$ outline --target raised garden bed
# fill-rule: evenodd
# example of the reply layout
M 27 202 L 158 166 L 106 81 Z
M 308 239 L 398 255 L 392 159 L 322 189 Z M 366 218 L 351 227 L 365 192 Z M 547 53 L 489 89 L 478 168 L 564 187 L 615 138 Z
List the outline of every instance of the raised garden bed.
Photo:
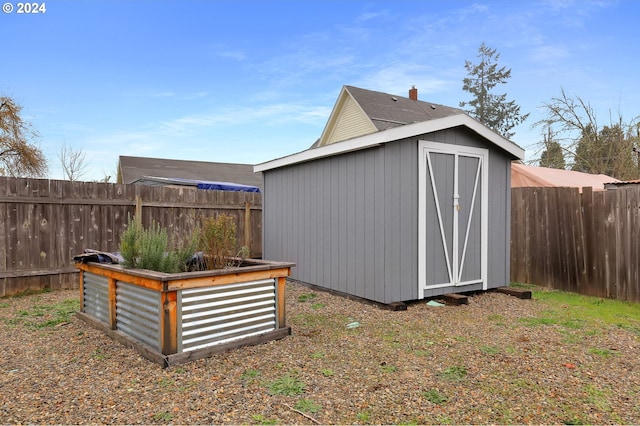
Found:
M 284 288 L 292 263 L 245 259 L 239 267 L 216 270 L 176 273 L 163 273 L 140 269 L 125 269 L 121 265 L 77 262 L 75 266 L 80 270 L 80 296 L 81 306 L 78 317 L 120 342 L 133 347 L 144 357 L 165 367 L 209 356 L 213 354 L 244 346 L 258 344 L 288 336 L 292 330 L 286 326 Z

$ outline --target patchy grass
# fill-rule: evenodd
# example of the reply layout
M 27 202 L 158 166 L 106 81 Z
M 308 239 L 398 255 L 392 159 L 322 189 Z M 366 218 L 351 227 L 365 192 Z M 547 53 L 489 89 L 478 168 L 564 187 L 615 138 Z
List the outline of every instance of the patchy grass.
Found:
M 480 350 L 484 353 L 488 355 L 495 355 L 501 352 L 500 348 L 490 345 L 485 345 L 480 347 Z
M 267 385 L 269 395 L 274 395 L 295 396 L 304 393 L 306 389 L 306 384 L 299 380 L 296 372 L 289 372 L 280 378 L 272 382 Z
M 442 379 L 452 381 L 460 381 L 464 379 L 467 375 L 467 369 L 462 366 L 453 366 L 445 369 L 441 371 L 439 375 Z
M 446 396 L 436 389 L 430 389 L 430 390 L 423 392 L 422 391 L 422 396 L 430 402 L 434 404 L 441 404 L 447 401 L 448 399 Z
M 532 290 L 533 298 L 537 301 L 544 303 L 549 306 L 549 317 L 566 327 L 582 329 L 594 324 L 614 325 L 624 329 L 634 331 L 640 336 L 640 304 L 636 304 L 620 301 L 587 296 L 555 290 L 549 290 L 534 286 L 526 286 Z
M 321 372 L 323 376 L 328 377 L 333 376 L 335 374 L 334 370 L 330 369 L 322 369 Z
M 321 405 L 317 403 L 312 400 L 303 398 L 297 401 L 294 408 L 300 411 L 313 414 L 319 412 L 322 407 Z
M 44 309 L 45 304 L 60 306 L 69 295 L 46 295 L 9 302 L 12 307 L 0 309 L 0 335 L 3 341 L 15 341 L 9 353 L 24 353 L 25 342 L 32 342 L 29 350 L 30 364 L 9 359 L 5 383 L 18 384 L 23 391 L 18 398 L 0 396 L 0 407 L 7 407 L 12 424 L 48 422 L 82 424 L 90 420 L 108 423 L 134 423 L 142 418 L 148 423 L 197 424 L 310 424 L 307 415 L 323 424 L 638 424 L 640 420 L 638 373 L 639 318 L 632 309 L 612 313 L 604 300 L 580 301 L 580 296 L 559 294 L 542 289 L 534 290 L 534 300 L 521 300 L 493 291 L 472 296 L 469 305 L 434 309 L 419 302 L 409 305 L 407 311 L 395 312 L 322 292 L 299 303 L 298 296 L 311 294 L 310 288 L 290 284 L 287 288 L 287 324 L 292 327 L 292 335 L 268 344 L 235 350 L 164 370 L 141 360 L 137 353 L 91 331 L 81 320 L 45 333 L 29 324 L 54 318 L 56 309 Z M 62 398 L 58 403 L 57 417 L 47 417 L 29 395 L 55 394 L 56 386 L 66 381 L 87 397 L 80 409 Z M 115 399 L 127 402 L 114 408 L 104 403 L 103 389 L 109 389 Z M 57 370 L 37 368 L 50 362 L 71 367 Z M 3 327 L 2 318 L 16 320 L 16 327 Z M 184 401 L 179 411 L 166 402 Z M 37 371 L 49 378 L 34 382 Z M 81 417 L 84 412 L 96 413 L 92 419 Z M 605 305 L 602 318 L 593 313 Z M 94 374 L 98 371 L 116 371 L 112 374 Z M 73 367 L 73 382 L 66 376 Z M 314 309 L 313 304 L 323 304 L 323 309 Z
M 4 320 L 7 324 L 18 325 L 22 325 L 31 329 L 37 329 L 52 328 L 56 326 L 70 322 L 73 316 L 80 308 L 79 300 L 75 299 L 68 299 L 52 305 L 40 303 L 36 303 L 27 309 L 23 309 L 19 311 L 17 316 L 13 318 L 5 318 Z
M 298 296 L 297 301 L 303 303 L 309 301 L 316 298 L 318 294 L 314 293 L 309 293 L 307 294 L 303 294 Z
M 392 373 L 396 371 L 397 371 L 397 367 L 395 365 L 385 364 L 387 363 L 382 363 L 380 366 L 380 370 L 385 373 Z
M 251 382 L 258 378 L 261 374 L 262 373 L 258 370 L 254 369 L 247 369 L 241 374 L 240 378 L 245 382 Z
M 153 420 L 157 422 L 169 422 L 173 419 L 173 415 L 168 411 L 162 411 L 153 415 Z
M 278 423 L 278 419 L 267 419 L 264 415 L 258 414 L 254 415 L 252 415 L 252 419 L 258 424 L 263 425 L 274 425 Z

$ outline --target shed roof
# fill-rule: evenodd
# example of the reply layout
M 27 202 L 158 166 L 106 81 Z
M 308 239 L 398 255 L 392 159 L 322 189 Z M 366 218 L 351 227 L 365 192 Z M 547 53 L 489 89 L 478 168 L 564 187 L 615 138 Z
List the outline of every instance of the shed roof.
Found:
M 591 187 L 595 190 L 604 190 L 604 183 L 619 182 L 619 180 L 604 174 L 591 174 L 574 171 L 541 167 L 512 163 L 511 170 L 511 184 L 512 188 L 523 187 L 575 187 L 579 188 L 586 187 Z
M 343 141 L 315 148 L 311 148 L 294 154 L 259 164 L 253 167 L 256 172 L 260 172 L 308 161 L 337 155 L 349 152 L 360 150 L 419 135 L 459 127 L 464 127 L 469 129 L 499 148 L 511 155 L 513 159 L 524 159 L 524 151 L 521 147 L 501 136 L 466 114 L 458 114 L 399 126 Z
M 146 176 L 165 178 L 189 179 L 203 181 L 215 181 L 230 182 L 244 185 L 255 186 L 262 189 L 263 184 L 261 174 L 253 172 L 253 165 L 247 164 L 178 160 L 143 157 L 120 156 L 118 165 L 119 181 L 126 184 L 132 183 Z

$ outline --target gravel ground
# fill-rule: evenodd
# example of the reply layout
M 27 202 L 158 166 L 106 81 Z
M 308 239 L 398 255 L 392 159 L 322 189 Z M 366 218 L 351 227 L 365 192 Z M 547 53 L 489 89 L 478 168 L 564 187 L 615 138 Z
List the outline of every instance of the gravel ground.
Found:
M 640 424 L 640 330 L 580 322 L 548 323 L 549 305 L 537 300 L 522 300 L 492 291 L 474 296 L 463 306 L 430 307 L 424 302 L 411 304 L 406 311 L 394 312 L 291 283 L 287 284 L 287 322 L 294 334 L 279 340 L 164 369 L 95 330 L 73 316 L 58 326 L 45 325 L 63 307 L 72 308 L 78 292 L 64 291 L 0 300 L 0 424 L 162 424 L 470 424 L 505 423 L 532 424 Z

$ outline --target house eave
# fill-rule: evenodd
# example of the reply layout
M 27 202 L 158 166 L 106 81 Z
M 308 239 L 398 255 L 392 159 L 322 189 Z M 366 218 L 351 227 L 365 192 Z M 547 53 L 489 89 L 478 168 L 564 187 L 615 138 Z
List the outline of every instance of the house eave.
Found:
M 488 128 L 466 114 L 459 114 L 442 118 L 405 125 L 344 141 L 316 148 L 310 149 L 266 162 L 255 165 L 254 172 L 261 172 L 313 160 L 369 148 L 386 143 L 423 134 L 431 133 L 461 126 L 468 128 L 511 155 L 515 159 L 524 159 L 524 149 Z

